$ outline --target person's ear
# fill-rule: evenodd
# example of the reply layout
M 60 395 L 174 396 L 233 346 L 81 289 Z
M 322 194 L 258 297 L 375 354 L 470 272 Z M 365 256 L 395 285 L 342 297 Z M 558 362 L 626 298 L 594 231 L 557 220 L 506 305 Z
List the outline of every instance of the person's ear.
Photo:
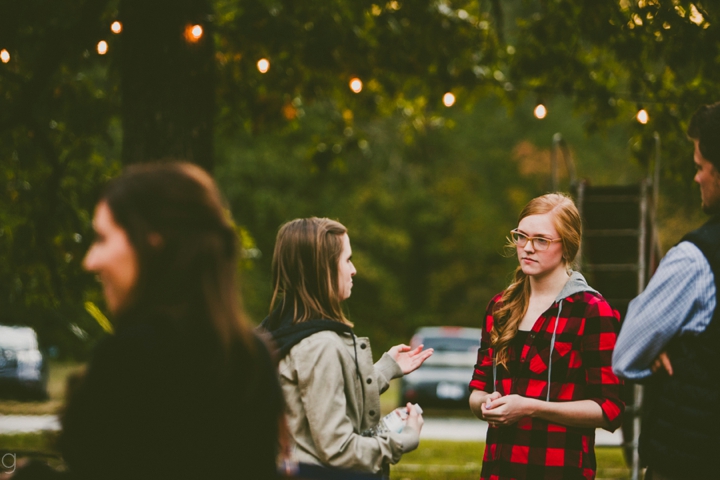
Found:
M 154 248 L 159 249 L 163 247 L 164 245 L 164 240 L 162 236 L 158 233 L 157 232 L 153 232 L 148 235 L 148 243 Z

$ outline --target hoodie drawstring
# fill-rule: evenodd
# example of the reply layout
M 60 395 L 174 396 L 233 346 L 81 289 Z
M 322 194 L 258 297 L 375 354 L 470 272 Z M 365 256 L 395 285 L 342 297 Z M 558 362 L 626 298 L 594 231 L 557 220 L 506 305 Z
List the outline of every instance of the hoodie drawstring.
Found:
M 546 401 L 550 401 L 551 380 L 552 364 L 552 354 L 553 354 L 556 337 L 557 326 L 560 318 L 560 315 L 563 303 L 563 300 L 560 300 L 559 303 L 558 310 L 553 327 L 553 331 L 550 346 L 550 353 L 548 359 L 548 387 L 547 392 Z
M 557 325 L 558 324 L 563 304 L 563 300 L 559 300 L 558 310 L 553 327 L 553 329 L 550 346 L 550 351 L 548 359 L 548 386 L 546 400 L 548 403 L 550 400 L 551 375 L 552 371 L 552 354 L 553 354 L 556 337 Z M 496 385 L 497 379 L 497 364 L 495 354 L 494 352 L 492 357 L 493 363 L 493 390 L 491 393 L 497 391 Z
M 493 353 L 492 362 L 493 360 L 493 390 L 492 394 L 493 393 L 497 391 L 496 385 L 497 373 L 497 363 L 495 353 Z

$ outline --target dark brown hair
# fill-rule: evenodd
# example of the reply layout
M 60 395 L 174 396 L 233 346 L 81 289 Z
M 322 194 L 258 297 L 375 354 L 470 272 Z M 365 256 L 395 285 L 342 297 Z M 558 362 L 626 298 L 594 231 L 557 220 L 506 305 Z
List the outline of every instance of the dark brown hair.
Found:
M 310 217 L 293 220 L 282 225 L 277 236 L 272 263 L 273 283 L 274 289 L 270 307 L 271 312 L 280 296 L 286 302 L 284 308 L 294 308 L 294 323 L 315 319 L 325 319 L 334 320 L 352 326 L 343 313 L 339 291 L 338 276 L 339 261 L 343 246 L 342 235 L 347 233 L 346 227 L 336 221 L 325 218 Z
M 695 112 L 690 121 L 687 131 L 688 138 L 699 141 L 699 148 L 700 152 L 705 159 L 713 164 L 718 171 L 720 171 L 720 102 L 709 105 L 703 105 Z
M 209 328 L 227 353 L 232 343 L 239 339 L 249 348 L 254 348 L 250 329 L 242 311 L 236 280 L 238 245 L 237 237 L 229 211 L 225 206 L 215 182 L 204 170 L 193 164 L 176 162 L 135 165 L 128 167 L 123 174 L 108 183 L 100 201 L 107 203 L 117 224 L 124 229 L 138 258 L 139 278 L 130 295 L 128 304 L 122 307 L 118 320 L 119 324 L 131 315 L 122 315 L 128 311 L 163 311 L 179 321 L 196 323 L 182 326 L 193 330 Z

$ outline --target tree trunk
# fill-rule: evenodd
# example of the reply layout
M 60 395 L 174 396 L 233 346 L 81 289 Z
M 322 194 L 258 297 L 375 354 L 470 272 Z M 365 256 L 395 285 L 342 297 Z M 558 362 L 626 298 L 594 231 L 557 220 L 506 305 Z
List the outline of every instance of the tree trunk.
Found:
M 193 162 L 211 171 L 213 167 L 213 125 L 215 109 L 215 94 L 214 49 L 211 22 L 210 0 L 120 0 L 119 18 L 123 25 L 120 59 L 123 134 L 122 159 L 125 164 L 144 162 L 161 159 L 175 159 Z M 188 35 L 191 25 L 200 25 L 203 30 L 202 35 L 196 42 Z

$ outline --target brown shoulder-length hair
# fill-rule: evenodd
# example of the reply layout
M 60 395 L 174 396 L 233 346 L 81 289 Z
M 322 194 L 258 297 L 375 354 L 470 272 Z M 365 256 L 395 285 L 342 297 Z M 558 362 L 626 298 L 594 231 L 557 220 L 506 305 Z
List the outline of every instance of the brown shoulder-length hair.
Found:
M 106 202 L 112 213 L 115 222 L 125 231 L 138 259 L 139 276 L 127 303 L 118 314 L 118 327 L 124 322 L 131 322 L 139 312 L 161 312 L 178 322 L 178 328 L 194 331 L 209 332 L 227 355 L 237 339 L 252 351 L 255 345 L 251 330 L 243 312 L 236 282 L 238 240 L 229 212 L 213 179 L 197 165 L 179 162 L 131 165 L 119 176 L 108 182 L 99 202 Z
M 530 294 L 530 280 L 519 265 L 514 274 L 514 280 L 503 292 L 501 303 L 494 312 L 494 320 L 490 338 L 490 342 L 496 353 L 496 363 L 505 366 L 508 359 L 508 345 L 517 332 L 519 325 L 527 310 Z M 581 244 L 582 234 L 582 225 L 579 213 L 572 199 L 561 193 L 550 193 L 533 199 L 524 207 L 519 216 L 518 223 L 527 216 L 551 213 L 554 225 L 562 241 L 563 261 L 568 269 L 573 265 Z M 515 252 L 515 246 L 510 243 L 511 249 Z
M 283 301 L 283 309 L 293 308 L 293 323 L 303 322 L 312 319 L 327 319 L 336 321 L 352 326 L 342 310 L 338 278 L 339 261 L 343 246 L 342 236 L 347 233 L 346 227 L 336 221 L 326 218 L 309 217 L 292 220 L 282 225 L 277 235 L 272 264 L 273 283 L 274 289 L 269 311 L 274 310 L 277 300 Z

